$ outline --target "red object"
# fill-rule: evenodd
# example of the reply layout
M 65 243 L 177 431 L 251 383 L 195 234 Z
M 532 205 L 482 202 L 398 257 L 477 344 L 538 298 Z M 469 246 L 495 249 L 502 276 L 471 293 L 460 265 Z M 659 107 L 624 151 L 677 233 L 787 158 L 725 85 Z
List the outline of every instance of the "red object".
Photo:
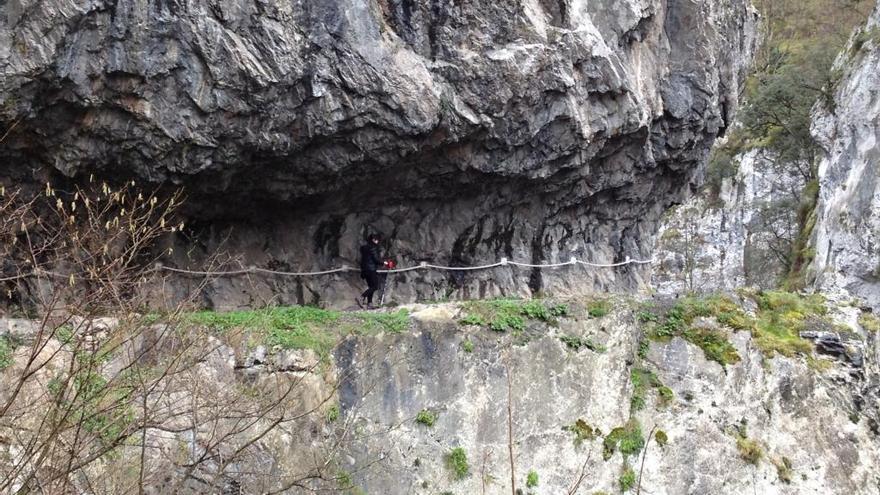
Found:
M 396 263 L 392 260 L 387 260 L 383 263 L 386 269 L 393 269 L 396 267 Z

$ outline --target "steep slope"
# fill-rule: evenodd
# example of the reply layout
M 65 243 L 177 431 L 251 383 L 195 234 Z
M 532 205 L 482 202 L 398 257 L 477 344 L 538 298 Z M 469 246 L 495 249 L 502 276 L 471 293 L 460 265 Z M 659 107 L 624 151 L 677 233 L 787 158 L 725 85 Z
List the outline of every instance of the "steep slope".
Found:
M 93 493 L 129 493 L 146 479 L 147 493 L 193 493 L 510 494 L 512 481 L 527 494 L 634 493 L 639 479 L 643 494 L 876 494 L 880 446 L 877 385 L 877 340 L 852 329 L 837 358 L 816 354 L 807 342 L 788 357 L 767 355 L 767 341 L 720 323 L 743 324 L 751 301 L 721 302 L 722 312 L 703 311 L 720 300 L 658 302 L 609 299 L 551 304 L 545 301 L 510 301 L 410 306 L 411 317 L 375 313 L 316 319 L 311 340 L 304 339 L 303 328 L 280 327 L 268 335 L 242 314 L 200 316 L 212 329 L 186 328 L 184 333 L 154 323 L 141 335 L 130 319 L 87 322 L 53 340 L 39 334 L 40 322 L 0 320 L 0 337 L 17 339 L 11 366 L 0 370 L 0 403 L 6 403 L 28 358 L 32 339 L 47 341 L 37 362 L 50 355 L 49 364 L 27 379 L 11 410 L 19 429 L 0 423 L 0 483 L 24 480 L 33 470 L 33 493 L 58 493 L 62 479 L 66 488 Z M 52 425 L 88 383 L 85 411 L 98 419 L 61 425 L 60 442 L 81 446 L 80 450 L 61 449 L 35 469 L 19 463 L 30 446 L 55 445 L 39 432 L 41 419 Z M 97 343 L 100 357 L 61 388 L 73 359 L 86 364 L 89 351 L 83 342 Z M 663 334 L 685 306 L 706 316 L 686 320 L 687 330 L 675 337 Z M 66 454 L 86 456 L 113 440 L 119 444 L 95 461 L 67 463 Z M 99 351 L 127 334 L 137 336 L 110 353 Z M 308 308 L 286 308 L 276 314 L 303 315 Z M 821 328 L 825 319 L 804 319 L 806 326 Z M 529 471 L 536 473 L 537 486 L 526 486 Z M 791 296 L 769 294 L 761 297 L 788 301 Z M 142 390 L 130 377 L 147 380 Z M 701 342 L 690 333 L 713 336 Z M 357 317 L 364 325 L 345 328 Z M 510 310 L 524 316 L 515 324 Z M 340 342 L 321 339 L 342 334 Z
M 41 2 L 39 9 L 16 2 L 5 3 L 0 21 L 0 127 L 10 130 L 0 148 L 7 184 L 42 181 L 51 169 L 72 178 L 140 179 L 186 187 L 190 230 L 177 242 L 193 258 L 173 261 L 199 267 L 220 245 L 249 264 L 298 269 L 320 269 L 354 262 L 356 245 L 370 229 L 388 236 L 387 246 L 400 261 L 470 264 L 506 257 L 523 261 L 568 260 L 571 255 L 600 262 L 647 257 L 659 214 L 688 189 L 716 136 L 724 132 L 735 112 L 738 89 L 753 48 L 755 15 L 745 0 L 727 2 L 671 0 L 478 2 L 339 0 L 279 5 L 123 1 Z M 631 287 L 644 283 L 643 271 L 583 271 L 576 277 L 538 270 L 520 270 L 504 275 L 412 276 L 401 297 L 469 296 L 502 292 L 571 291 L 594 287 Z M 355 277 L 326 281 L 257 280 L 220 282 L 207 297 L 238 304 L 277 295 L 284 302 L 332 298 Z
M 851 46 L 838 63 L 840 79 L 835 89 L 832 104 L 817 105 L 812 131 L 827 153 L 819 167 L 820 181 L 819 203 L 811 221 L 815 223 L 815 259 L 812 266 L 818 289 L 836 292 L 844 291 L 858 297 L 875 311 L 880 311 L 880 142 L 880 100 L 877 96 L 880 84 L 880 12 L 876 10 L 867 25 L 855 35 Z

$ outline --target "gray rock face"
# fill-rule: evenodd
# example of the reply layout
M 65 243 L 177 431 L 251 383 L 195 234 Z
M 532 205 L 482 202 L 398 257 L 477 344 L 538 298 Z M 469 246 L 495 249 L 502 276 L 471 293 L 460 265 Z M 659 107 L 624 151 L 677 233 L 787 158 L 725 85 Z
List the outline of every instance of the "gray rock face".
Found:
M 25 182 L 45 177 L 31 170 L 54 170 L 71 177 L 139 178 L 187 188 L 191 233 L 179 240 L 196 266 L 218 246 L 243 257 L 243 263 L 297 269 L 321 269 L 355 261 L 357 244 L 369 229 L 383 232 L 397 261 L 469 264 L 506 257 L 533 262 L 567 260 L 571 255 L 602 262 L 648 257 L 659 214 L 689 188 L 713 141 L 733 119 L 738 86 L 753 48 L 755 14 L 745 0 L 725 2 L 679 0 L 472 2 L 389 0 L 340 0 L 275 4 L 233 2 L 47 1 L 37 7 L 18 0 L 0 6 L 0 129 L 11 129 L 0 147 L 6 180 Z M 642 285 L 645 273 L 634 270 L 569 273 L 524 270 L 466 277 L 411 275 L 399 298 L 487 295 L 500 292 L 563 291 Z M 354 277 L 322 280 L 229 280 L 215 285 L 206 296 L 217 304 L 250 302 L 275 295 L 283 302 L 331 298 L 359 280 Z
M 820 165 L 820 198 L 816 213 L 815 259 L 813 264 L 818 288 L 829 292 L 844 291 L 860 298 L 876 311 L 880 310 L 880 142 L 880 100 L 876 97 L 880 86 L 880 47 L 876 34 L 880 24 L 880 11 L 875 11 L 864 30 L 867 41 L 858 47 L 853 46 L 838 62 L 843 74 L 834 98 L 833 110 L 818 105 L 814 114 L 813 132 L 827 153 Z
M 731 290 L 745 286 L 772 288 L 777 286 L 786 269 L 784 261 L 797 234 L 797 203 L 806 181 L 796 167 L 777 164 L 770 153 L 753 149 L 738 157 L 738 170 L 735 177 L 724 179 L 718 199 L 712 198 L 706 190 L 668 211 L 662 219 L 655 247 L 655 258 L 658 262 L 652 274 L 652 287 L 660 293 L 674 294 Z
M 742 360 L 724 367 L 706 358 L 704 351 L 679 337 L 663 343 L 643 339 L 638 317 L 645 307 L 612 297 L 608 315 L 592 318 L 583 304 L 571 303 L 570 314 L 550 326 L 530 319 L 521 332 L 498 333 L 487 328 L 461 325 L 462 308 L 456 304 L 414 305 L 410 327 L 404 331 L 349 336 L 338 344 L 325 364 L 310 350 L 248 349 L 247 338 L 235 343 L 206 338 L 210 351 L 194 367 L 155 392 L 155 400 L 172 412 L 147 431 L 150 478 L 146 493 L 351 493 L 426 495 L 442 493 L 511 494 L 511 446 L 516 486 L 525 490 L 527 472 L 536 471 L 540 484 L 527 492 L 538 495 L 620 493 L 619 479 L 626 465 L 641 473 L 641 492 L 661 494 L 776 495 L 815 494 L 875 495 L 880 480 L 876 467 L 880 461 L 880 427 L 877 368 L 880 343 L 874 338 L 864 347 L 863 364 L 814 356 L 813 366 L 803 357 L 765 357 L 747 332 L 733 332 L 709 317 L 704 321 L 732 343 Z M 295 383 L 284 423 L 271 425 L 276 410 L 263 421 L 237 422 L 240 409 Z M 139 445 L 126 443 L 113 452 L 111 459 L 89 468 L 89 481 L 106 481 L 118 472 L 121 487 L 127 476 L 137 478 L 137 471 L 118 468 L 138 461 Z M 628 457 L 618 450 L 605 458 L 604 446 L 613 430 L 635 419 L 648 448 Z M 241 429 L 211 450 L 229 455 L 241 442 L 254 438 L 232 464 L 200 463 L 194 472 L 190 465 L 216 432 Z M 44 397 L 46 384 L 64 368 L 70 353 L 60 352 L 54 339 L 46 352 L 59 356 L 26 390 L 28 397 Z M 464 449 L 470 471 L 458 480 L 445 459 L 453 448 Z M 209 401 L 201 415 L 220 407 L 224 419 L 201 424 L 190 408 L 199 400 Z M 753 464 L 742 458 L 736 439 L 744 434 L 763 454 Z M 16 365 L 0 373 L 0 384 L 8 385 L 30 351 L 21 347 L 15 352 Z M 579 420 L 598 431 L 595 438 L 577 438 L 569 428 Z M 0 444 L 0 470 L 17 455 L 16 442 Z M 634 370 L 653 385 L 639 393 L 643 401 L 635 408 Z M 655 428 L 665 433 L 669 441 L 662 447 L 650 434 Z M 16 419 L 19 429 L 36 421 L 30 414 Z M 135 354 L 116 352 L 107 366 Z M 562 338 L 592 343 L 588 346 L 569 346 Z M 0 433 L 16 440 L 9 425 L 1 425 Z M 71 487 L 91 486 L 73 476 Z M 416 419 L 427 410 L 434 421 Z M 320 476 L 305 476 L 317 464 Z M 14 387 L 2 386 L 0 399 Z M 583 473 L 579 490 L 570 491 Z

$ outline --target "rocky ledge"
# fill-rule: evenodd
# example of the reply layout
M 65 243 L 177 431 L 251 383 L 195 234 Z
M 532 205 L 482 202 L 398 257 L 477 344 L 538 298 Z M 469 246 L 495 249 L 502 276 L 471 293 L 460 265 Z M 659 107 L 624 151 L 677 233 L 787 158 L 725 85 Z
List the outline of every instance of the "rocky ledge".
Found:
M 324 269 L 356 261 L 356 247 L 370 229 L 386 234 L 389 253 L 403 263 L 427 261 L 464 266 L 505 257 L 527 262 L 564 261 L 573 255 L 601 263 L 648 257 L 659 215 L 691 187 L 713 142 L 733 120 L 740 83 L 753 50 L 756 15 L 747 1 L 676 0 L 476 2 L 372 0 L 297 1 L 287 5 L 80 0 L 69 2 L 50 0 L 37 8 L 18 1 L 0 6 L 0 113 L 2 179 L 6 184 L 38 183 L 60 173 L 74 182 L 94 175 L 109 181 L 135 178 L 187 190 L 189 229 L 175 241 L 189 257 L 169 260 L 179 266 L 204 267 L 206 258 L 220 251 L 240 255 L 242 263 L 294 270 Z M 566 292 L 644 285 L 647 273 L 639 269 L 583 270 L 573 274 L 526 268 L 506 274 L 412 275 L 397 293 L 401 299 L 480 296 L 502 293 Z M 285 303 L 332 299 L 360 281 L 352 277 L 299 280 L 262 278 L 218 281 L 204 296 L 217 304 L 240 304 L 273 297 Z

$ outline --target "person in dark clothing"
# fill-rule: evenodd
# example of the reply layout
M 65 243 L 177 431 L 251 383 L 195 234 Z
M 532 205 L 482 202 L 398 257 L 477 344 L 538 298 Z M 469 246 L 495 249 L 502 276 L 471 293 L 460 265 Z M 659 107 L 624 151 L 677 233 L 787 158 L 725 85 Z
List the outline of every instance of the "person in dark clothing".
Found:
M 377 271 L 383 264 L 379 245 L 380 241 L 380 237 L 376 234 L 371 234 L 368 239 L 368 243 L 360 247 L 360 261 L 361 277 L 366 280 L 368 287 L 356 301 L 359 306 L 371 308 L 374 293 L 379 289 L 380 283 L 379 275 Z

